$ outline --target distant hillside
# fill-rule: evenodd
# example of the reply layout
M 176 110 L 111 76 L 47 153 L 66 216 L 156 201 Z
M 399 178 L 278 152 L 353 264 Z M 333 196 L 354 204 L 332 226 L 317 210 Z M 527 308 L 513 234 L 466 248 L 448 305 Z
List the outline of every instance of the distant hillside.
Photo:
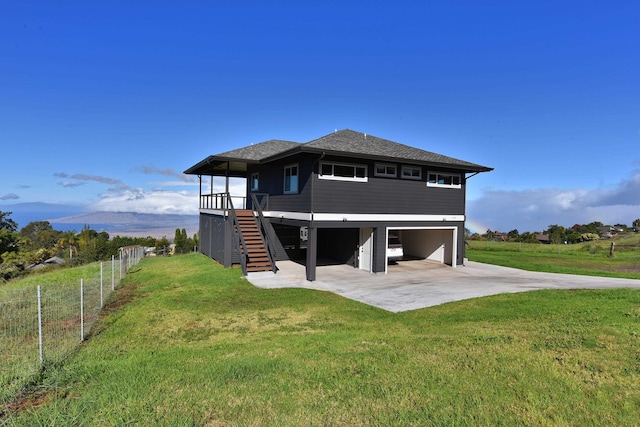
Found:
M 133 236 L 139 236 L 143 237 L 150 236 L 159 238 L 165 236 L 170 239 L 174 238 L 176 228 L 185 229 L 190 237 L 198 231 L 198 215 L 154 214 L 144 214 L 132 212 L 86 212 L 82 206 L 42 203 L 19 203 L 15 204 L 0 204 L 0 211 L 7 212 L 12 212 L 11 218 L 18 223 L 18 229 L 25 227 L 31 222 L 40 221 L 49 221 L 55 229 L 63 231 L 70 230 L 81 231 L 84 225 L 88 225 L 96 231 L 107 231 L 110 235 Z
M 74 229 L 79 232 L 85 224 L 98 231 L 106 231 L 111 235 L 148 236 L 159 237 L 166 236 L 171 239 L 175 233 L 175 229 L 185 229 L 190 237 L 198 231 L 198 215 L 152 214 L 145 214 L 130 212 L 89 212 L 76 215 L 47 219 L 56 229 L 60 229 L 60 225 L 67 225 L 63 229 Z

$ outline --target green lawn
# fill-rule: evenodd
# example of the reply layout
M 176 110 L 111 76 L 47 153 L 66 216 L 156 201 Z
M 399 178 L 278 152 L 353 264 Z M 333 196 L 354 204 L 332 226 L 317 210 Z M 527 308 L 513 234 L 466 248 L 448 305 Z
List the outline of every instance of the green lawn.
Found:
M 466 250 L 468 260 L 534 271 L 586 275 L 640 279 L 640 237 L 635 236 L 619 241 L 613 257 L 609 256 L 611 241 L 594 242 L 569 245 L 562 245 L 527 244 L 512 242 L 469 241 Z
M 131 270 L 96 324 L 91 336 L 67 362 L 49 368 L 24 399 L 4 405 L 4 422 L 8 425 L 198 425 L 219 426 L 242 425 L 509 425 L 640 425 L 640 291 L 632 290 L 541 291 L 469 300 L 395 315 L 327 292 L 300 289 L 260 290 L 250 285 L 237 269 L 224 269 L 200 254 L 168 258 L 147 259 Z

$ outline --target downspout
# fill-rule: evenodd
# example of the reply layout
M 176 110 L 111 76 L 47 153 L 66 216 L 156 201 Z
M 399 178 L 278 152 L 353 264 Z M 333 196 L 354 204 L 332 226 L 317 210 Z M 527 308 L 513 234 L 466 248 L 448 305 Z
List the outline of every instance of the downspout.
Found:
M 467 259 L 466 254 L 466 241 L 464 237 L 466 226 L 466 207 L 467 203 L 466 196 L 466 190 L 467 180 L 479 174 L 481 172 L 477 171 L 467 177 L 463 173 L 464 179 L 464 217 L 462 233 L 463 238 L 462 239 L 463 245 L 462 243 L 462 248 L 457 248 L 456 252 L 462 250 L 462 265 L 465 266 L 465 260 Z M 457 259 L 453 261 L 453 265 L 457 263 Z

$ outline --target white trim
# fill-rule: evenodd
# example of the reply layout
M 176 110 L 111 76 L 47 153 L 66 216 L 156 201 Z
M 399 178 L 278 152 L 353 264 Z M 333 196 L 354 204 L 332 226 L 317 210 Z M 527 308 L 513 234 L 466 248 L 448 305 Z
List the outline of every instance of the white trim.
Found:
M 299 184 L 300 170 L 298 162 L 293 164 L 285 165 L 283 169 L 283 194 L 298 194 L 299 188 Z M 287 169 L 293 168 L 295 167 L 296 169 L 296 181 L 295 190 L 291 190 L 287 191 L 286 188 L 286 173 Z M 289 176 L 293 176 L 295 175 L 291 175 Z
M 219 209 L 200 209 L 200 213 L 202 213 L 220 216 L 226 216 L 227 214 L 227 210 Z
M 327 180 L 341 181 L 362 182 L 368 182 L 368 169 L 366 165 L 349 163 L 326 161 L 321 161 L 319 170 L 318 179 Z M 327 175 L 323 175 L 322 170 L 323 165 L 326 165 L 352 167 L 354 170 L 354 176 L 350 177 L 345 176 Z M 360 168 L 364 169 L 365 177 L 359 177 L 355 176 L 356 168 Z M 332 166 L 332 173 L 334 169 Z
M 461 181 L 462 183 L 462 178 L 460 174 L 451 173 L 431 172 L 427 172 L 427 179 L 426 183 L 427 187 L 447 188 L 454 189 L 458 189 L 462 188 Z M 448 184 L 430 183 L 430 175 L 457 177 L 460 184 Z
M 249 182 L 250 191 L 253 192 L 259 191 L 259 172 L 252 172 L 250 176 L 250 184 Z M 253 187 L 254 181 L 254 176 L 256 177 L 255 181 L 258 185 L 255 187 Z
M 290 212 L 282 211 L 263 211 L 263 216 L 272 218 L 289 219 L 305 221 L 311 221 L 312 216 L 311 213 Z
M 401 221 L 405 222 L 414 221 L 429 221 L 452 222 L 461 222 L 465 221 L 465 215 L 431 215 L 409 214 L 358 214 L 336 213 L 313 213 L 313 221 L 333 221 L 337 222 L 360 221 Z M 291 219 L 309 221 L 312 219 L 312 213 L 277 211 L 264 211 L 264 216 L 274 218 Z

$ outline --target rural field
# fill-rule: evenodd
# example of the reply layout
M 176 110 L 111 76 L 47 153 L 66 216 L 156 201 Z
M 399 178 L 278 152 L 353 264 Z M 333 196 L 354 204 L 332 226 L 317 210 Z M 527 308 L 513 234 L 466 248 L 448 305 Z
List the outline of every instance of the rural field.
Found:
M 166 258 L 150 258 L 131 269 L 109 301 L 85 342 L 65 361 L 45 368 L 40 377 L 16 400 L 4 402 L 0 408 L 0 425 L 168 425 L 175 426 L 292 425 L 640 425 L 640 290 L 540 291 L 487 297 L 394 314 L 325 292 L 301 289 L 260 290 L 247 283 L 239 269 L 224 269 L 203 255 L 193 254 Z M 563 252 L 569 248 L 548 246 L 556 259 L 569 258 L 560 268 L 601 271 L 611 275 L 640 278 L 640 271 L 625 271 L 638 263 L 638 252 L 617 253 L 615 259 L 575 247 L 577 254 Z M 554 264 L 519 247 L 509 245 L 508 262 Z M 501 250 L 485 242 L 471 242 L 469 259 L 499 258 Z M 592 255 L 606 263 L 592 268 L 588 261 Z
M 563 244 L 532 244 L 512 242 L 468 241 L 467 255 L 470 260 L 480 262 L 518 268 L 526 270 L 559 273 L 640 279 L 640 234 L 631 234 L 621 238 L 567 245 Z M 609 256 L 612 242 L 616 244 L 613 257 Z

